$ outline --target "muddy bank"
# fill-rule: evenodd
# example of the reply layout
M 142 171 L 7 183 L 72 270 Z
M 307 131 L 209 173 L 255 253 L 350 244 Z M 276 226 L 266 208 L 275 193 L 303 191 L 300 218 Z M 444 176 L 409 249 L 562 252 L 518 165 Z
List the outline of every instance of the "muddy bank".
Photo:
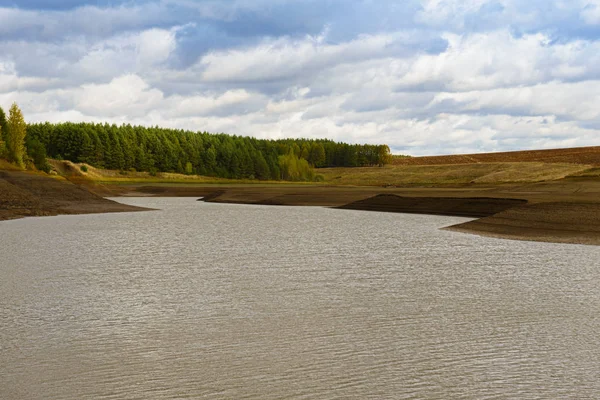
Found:
M 386 212 L 429 214 L 480 218 L 470 222 L 446 228 L 466 233 L 519 240 L 600 245 L 600 205 L 597 185 L 588 183 L 585 188 L 574 182 L 563 181 L 524 185 L 485 187 L 420 188 L 394 188 L 390 189 L 355 187 L 337 187 L 221 188 L 212 192 L 205 200 L 211 202 L 274 205 L 330 206 L 345 209 Z
M 387 194 L 383 194 L 345 205 L 337 208 L 359 210 L 425 214 L 470 217 L 479 219 L 450 227 L 444 229 L 467 233 L 509 239 L 564 243 L 600 245 L 600 203 L 553 202 L 528 204 L 527 200 L 515 199 L 482 198 L 418 197 L 403 197 Z
M 141 211 L 146 209 L 122 204 L 103 198 L 81 187 L 70 182 L 32 173 L 12 171 L 0 171 L 0 220 L 14 219 L 29 216 L 48 216 L 66 214 L 78 214 L 97 213 Z
M 529 204 L 511 208 L 491 216 L 446 228 L 450 230 L 487 236 L 511 239 L 561 243 L 600 245 L 600 203 L 576 203 L 568 202 L 560 203 L 543 203 Z
M 474 221 L 447 228 L 461 232 L 513 239 L 600 245 L 600 180 L 563 180 L 530 184 L 478 185 L 392 188 L 285 184 L 223 185 L 95 185 L 88 183 L 83 187 L 66 181 L 24 172 L 0 171 L 0 220 L 30 216 L 136 211 L 143 209 L 113 202 L 100 196 L 163 196 L 198 197 L 210 202 L 268 205 L 303 206 L 322 206 L 374 211 L 429 214 L 481 218 Z
M 477 218 L 490 216 L 516 206 L 526 204 L 526 200 L 515 199 L 487 198 L 483 197 L 479 198 L 435 197 L 403 197 L 392 194 L 381 194 L 370 198 L 345 205 L 337 208 L 358 210 L 424 214 L 468 217 Z

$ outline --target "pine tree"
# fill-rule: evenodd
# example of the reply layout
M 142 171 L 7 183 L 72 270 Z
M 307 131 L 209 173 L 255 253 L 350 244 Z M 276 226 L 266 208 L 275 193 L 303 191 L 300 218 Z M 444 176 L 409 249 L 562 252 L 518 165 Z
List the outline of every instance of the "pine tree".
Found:
M 325 165 L 326 159 L 325 150 L 322 144 L 320 143 L 313 142 L 311 146 L 309 160 L 308 158 L 309 163 L 316 167 L 321 167 Z
M 22 113 L 16 103 L 13 103 L 9 111 L 9 116 L 7 126 L 7 145 L 9 152 L 9 156 L 11 160 L 21 167 L 24 167 L 25 144 L 26 126 Z
M 259 179 L 260 180 L 267 180 L 271 177 L 269 167 L 263 155 L 259 152 L 256 153 L 255 170 L 255 177 Z
M 6 156 L 5 152 L 6 150 L 6 142 L 7 123 L 5 114 L 2 108 L 0 106 L 0 158 Z

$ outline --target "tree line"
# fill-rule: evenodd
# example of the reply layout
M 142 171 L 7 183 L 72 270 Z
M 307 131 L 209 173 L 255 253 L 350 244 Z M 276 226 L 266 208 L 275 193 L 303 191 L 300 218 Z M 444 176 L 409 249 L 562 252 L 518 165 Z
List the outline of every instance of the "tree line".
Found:
M 311 167 L 350 167 L 384 165 L 392 162 L 389 147 L 385 145 L 353 145 L 326 140 L 295 139 L 267 140 L 248 137 L 141 126 L 88 123 L 40 123 L 27 125 L 27 133 L 32 142 L 38 142 L 43 145 L 49 157 L 66 159 L 75 162 L 83 162 L 99 168 L 156 172 L 175 172 L 237 179 L 242 178 L 266 180 L 310 180 L 314 177 Z
M 239 136 L 154 127 L 92 123 L 42 123 L 26 124 L 17 105 L 13 104 L 7 121 L 0 107 L 0 155 L 22 166 L 27 162 L 35 164 L 38 169 L 48 170 L 47 157 L 88 164 L 96 167 L 123 171 L 172 172 L 238 179 L 310 181 L 318 178 L 313 168 L 336 167 L 382 166 L 391 162 L 392 157 L 388 145 L 354 145 L 327 140 L 297 139 L 268 140 Z

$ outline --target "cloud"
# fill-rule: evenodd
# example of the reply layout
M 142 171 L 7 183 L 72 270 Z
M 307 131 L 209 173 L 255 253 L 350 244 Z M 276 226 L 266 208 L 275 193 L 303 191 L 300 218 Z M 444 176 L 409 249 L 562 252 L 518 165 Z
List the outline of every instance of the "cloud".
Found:
M 365 36 L 349 42 L 337 45 L 325 44 L 323 36 L 305 38 L 301 40 L 292 40 L 285 38 L 267 42 L 250 49 L 238 49 L 225 52 L 210 53 L 201 59 L 200 66 L 203 70 L 202 76 L 204 80 L 212 82 L 247 82 L 288 79 L 294 76 L 314 72 L 341 63 L 365 59 L 377 58 L 385 55 L 396 42 L 391 35 L 380 35 L 378 36 Z
M 581 12 L 581 17 L 587 24 L 592 25 L 600 25 L 600 1 L 596 0 L 590 0 L 585 6 Z
M 331 0 L 176 0 L 60 2 L 25 1 L 14 4 L 0 3 L 0 105 L 7 106 L 17 100 L 29 121 L 100 121 L 153 125 L 272 138 L 291 137 L 321 137 L 347 142 L 387 143 L 398 153 L 433 154 L 599 144 L 600 129 L 600 3 L 596 0 L 528 0 L 437 0 L 409 1 Z

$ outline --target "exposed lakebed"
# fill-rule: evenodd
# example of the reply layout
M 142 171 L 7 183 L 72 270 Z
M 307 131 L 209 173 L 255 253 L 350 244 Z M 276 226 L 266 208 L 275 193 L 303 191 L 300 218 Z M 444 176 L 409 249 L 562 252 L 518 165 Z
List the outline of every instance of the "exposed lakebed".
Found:
M 600 247 L 507 241 L 438 230 L 467 220 L 463 218 L 340 210 L 312 207 L 275 207 L 202 203 L 190 198 L 126 198 L 118 201 L 161 210 L 151 212 L 31 218 L 0 223 L 0 398 L 46 399 L 127 398 L 308 398 L 597 398 L 600 393 L 600 319 Z

